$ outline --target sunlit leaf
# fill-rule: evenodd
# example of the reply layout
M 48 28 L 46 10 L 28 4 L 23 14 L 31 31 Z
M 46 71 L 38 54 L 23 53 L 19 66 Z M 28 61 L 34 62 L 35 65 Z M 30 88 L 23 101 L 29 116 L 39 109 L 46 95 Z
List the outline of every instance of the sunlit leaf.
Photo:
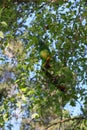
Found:
M 3 27 L 7 27 L 8 26 L 6 22 L 4 21 L 2 21 L 1 24 Z
M 1 30 L 0 33 L 0 38 L 4 39 L 2 38 L 4 38 L 4 34 Z

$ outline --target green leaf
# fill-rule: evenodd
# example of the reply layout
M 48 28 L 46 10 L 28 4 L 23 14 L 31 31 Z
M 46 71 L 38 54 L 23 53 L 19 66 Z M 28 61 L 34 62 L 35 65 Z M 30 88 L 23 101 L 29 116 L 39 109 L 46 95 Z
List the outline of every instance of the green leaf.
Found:
M 3 27 L 7 27 L 8 26 L 6 22 L 4 21 L 2 21 L 1 24 Z
M 4 39 L 2 38 L 4 38 L 4 34 L 1 30 L 0 33 L 0 38 Z
M 76 104 L 74 100 L 71 100 L 70 103 L 70 105 L 74 107 L 75 105 L 76 107 Z
M 33 119 L 35 119 L 39 118 L 39 114 L 37 113 L 35 113 L 31 115 L 32 120 Z

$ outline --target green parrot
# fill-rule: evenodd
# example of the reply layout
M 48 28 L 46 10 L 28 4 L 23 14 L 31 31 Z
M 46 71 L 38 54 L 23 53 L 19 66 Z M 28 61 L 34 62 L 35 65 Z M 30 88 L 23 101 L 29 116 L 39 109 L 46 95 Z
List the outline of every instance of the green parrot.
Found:
M 50 63 L 51 55 L 50 50 L 44 41 L 39 38 L 39 50 L 40 56 L 42 59 L 42 63 L 45 68 L 50 68 Z

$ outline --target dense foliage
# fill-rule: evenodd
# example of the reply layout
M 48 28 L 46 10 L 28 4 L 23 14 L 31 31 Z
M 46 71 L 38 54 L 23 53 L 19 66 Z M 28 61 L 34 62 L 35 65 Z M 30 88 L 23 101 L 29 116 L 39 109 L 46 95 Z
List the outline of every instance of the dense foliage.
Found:
M 87 29 L 87 2 L 83 0 L 72 0 L 68 1 L 64 0 L 31 0 L 33 1 L 27 0 L 1 0 L 0 3 L 0 126 L 2 129 L 7 128 L 10 130 L 12 126 L 8 122 L 14 118 L 18 119 L 21 115 L 21 125 L 20 129 L 31 129 L 50 130 L 54 130 L 58 129 L 65 130 L 82 129 L 86 130 L 87 120 L 86 122 L 87 116 L 87 88 L 86 90 L 87 82 L 87 35 L 86 37 Z M 68 108 L 64 110 L 66 105 L 68 104 L 74 108 L 78 102 L 80 109 L 80 114 L 76 116 L 71 116 Z M 19 115 L 14 112 L 19 111 Z

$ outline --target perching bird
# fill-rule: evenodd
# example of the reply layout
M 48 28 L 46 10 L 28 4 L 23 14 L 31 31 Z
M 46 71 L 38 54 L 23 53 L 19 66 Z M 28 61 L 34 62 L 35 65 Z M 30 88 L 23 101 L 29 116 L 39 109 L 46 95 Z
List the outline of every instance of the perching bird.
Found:
M 51 56 L 50 49 L 49 48 L 43 40 L 40 39 L 42 38 L 38 38 L 39 40 L 39 50 L 40 56 L 42 59 L 42 61 L 43 67 L 48 68 L 52 67 L 51 66 L 50 64 Z

